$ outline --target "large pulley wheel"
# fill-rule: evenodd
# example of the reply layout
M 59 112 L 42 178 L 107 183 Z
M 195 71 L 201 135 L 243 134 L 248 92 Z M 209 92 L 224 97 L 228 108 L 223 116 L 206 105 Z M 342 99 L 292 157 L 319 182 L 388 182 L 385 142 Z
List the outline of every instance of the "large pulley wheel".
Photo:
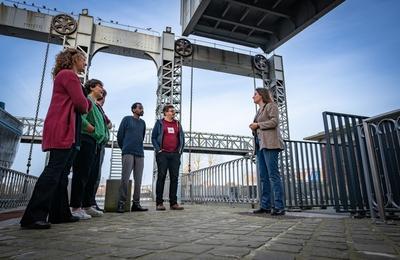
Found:
M 258 54 L 253 57 L 253 64 L 256 69 L 260 71 L 265 71 L 267 70 L 269 65 L 268 66 L 268 61 L 265 56 L 261 55 L 262 54 Z
M 193 46 L 189 40 L 182 38 L 181 38 L 175 41 L 175 52 L 179 55 L 183 57 L 187 57 L 192 55 L 193 51 Z
M 68 15 L 64 14 L 61 14 L 57 15 L 52 19 L 51 28 L 61 35 L 69 35 L 75 32 L 77 28 L 77 24 L 74 18 Z

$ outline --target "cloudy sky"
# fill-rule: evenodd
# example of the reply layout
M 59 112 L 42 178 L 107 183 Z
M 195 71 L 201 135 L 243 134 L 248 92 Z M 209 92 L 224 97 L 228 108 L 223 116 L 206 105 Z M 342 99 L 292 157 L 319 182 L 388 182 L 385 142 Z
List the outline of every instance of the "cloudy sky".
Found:
M 300 140 L 323 130 L 322 111 L 330 111 L 371 116 L 399 108 L 400 93 L 399 89 L 400 67 L 398 63 L 400 59 L 400 23 L 398 17 L 400 2 L 396 0 L 347 0 L 342 4 L 276 50 L 275 53 L 283 56 L 287 93 L 288 113 L 291 139 Z M 255 113 L 251 98 L 253 94 L 253 79 L 244 77 L 195 69 L 194 74 L 193 115 L 193 131 L 243 135 L 250 135 L 248 127 Z M 136 101 L 143 102 L 145 109 L 144 119 L 149 127 L 154 125 L 157 81 L 155 65 L 150 61 L 98 53 L 93 60 L 90 77 L 101 79 L 109 93 L 105 106 L 105 110 L 113 122 L 118 126 L 123 116 L 130 114 L 130 105 Z M 42 43 L 0 35 L 0 101 L 6 102 L 6 111 L 17 116 L 33 117 L 39 88 L 46 44 Z M 84 8 L 88 8 L 91 16 L 134 26 L 146 28 L 151 27 L 154 31 L 162 32 L 166 26 L 171 26 L 176 35 L 181 35 L 180 18 L 180 0 L 128 1 L 93 1 L 38 1 L 34 0 L 35 4 L 77 14 Z M 56 53 L 61 50 L 61 46 L 51 45 L 50 50 L 49 62 L 45 80 L 43 97 L 39 116 L 44 118 L 48 108 L 52 86 L 50 73 Z M 190 68 L 185 68 L 183 74 L 183 125 L 186 130 L 189 124 L 189 106 Z M 31 174 L 38 175 L 42 172 L 44 162 L 44 155 L 37 144 L 34 149 Z M 22 171 L 26 171 L 27 145 L 21 145 L 13 168 Z M 150 185 L 153 159 L 151 152 L 146 152 L 144 183 Z M 107 178 L 109 165 L 107 156 L 103 169 L 103 177 Z M 233 158 L 226 156 L 213 158 L 217 163 Z M 208 157 L 204 156 L 203 165 L 207 164 Z M 5 1 L 8 6 L 13 4 Z

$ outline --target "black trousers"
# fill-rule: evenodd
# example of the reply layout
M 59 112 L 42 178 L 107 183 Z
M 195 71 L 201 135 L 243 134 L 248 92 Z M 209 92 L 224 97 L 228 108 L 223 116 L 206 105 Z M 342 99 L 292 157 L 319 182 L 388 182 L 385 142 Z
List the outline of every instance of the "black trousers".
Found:
M 104 145 L 98 145 L 95 157 L 93 164 L 91 168 L 91 172 L 85 189 L 85 193 L 83 201 L 89 201 L 90 206 L 98 205 L 97 204 L 95 199 L 97 191 L 97 190 L 99 186 L 101 175 L 101 170 L 102 164 L 104 159 L 105 147 Z
M 95 158 L 97 150 L 97 145 L 95 139 L 89 136 L 85 135 L 81 135 L 81 145 L 80 150 L 77 155 L 74 161 L 73 166 L 73 173 L 71 189 L 71 197 L 70 206 L 74 208 L 87 207 L 91 206 L 90 200 L 90 196 L 86 195 L 86 187 L 88 183 L 90 177 L 91 171 Z M 89 190 L 93 191 L 93 187 Z
M 170 181 L 169 194 L 169 201 L 171 206 L 177 203 L 177 192 L 179 171 L 180 163 L 180 159 L 181 155 L 179 153 L 175 153 L 161 152 L 156 155 L 156 159 L 158 171 L 156 186 L 156 204 L 158 205 L 164 202 L 163 198 L 164 188 L 167 171 L 169 172 Z
M 48 221 L 52 223 L 59 223 L 67 221 L 72 216 L 68 204 L 68 194 L 67 190 L 68 182 L 68 177 L 76 152 L 74 148 L 69 149 L 54 149 L 50 150 L 50 154 L 49 161 L 47 165 L 37 181 L 31 198 L 20 222 L 23 225 L 29 225 L 36 221 L 46 221 L 48 216 Z

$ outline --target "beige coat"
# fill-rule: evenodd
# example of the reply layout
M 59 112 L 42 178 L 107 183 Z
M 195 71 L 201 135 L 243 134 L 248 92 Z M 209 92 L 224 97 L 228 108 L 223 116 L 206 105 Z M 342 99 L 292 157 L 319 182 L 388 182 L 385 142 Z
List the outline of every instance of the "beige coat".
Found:
M 271 149 L 277 149 L 284 150 L 284 144 L 283 140 L 281 136 L 279 125 L 279 113 L 277 105 L 274 103 L 268 103 L 268 104 L 260 108 L 253 122 L 258 122 L 259 127 L 256 131 L 256 135 L 259 140 L 259 150 L 264 148 Z

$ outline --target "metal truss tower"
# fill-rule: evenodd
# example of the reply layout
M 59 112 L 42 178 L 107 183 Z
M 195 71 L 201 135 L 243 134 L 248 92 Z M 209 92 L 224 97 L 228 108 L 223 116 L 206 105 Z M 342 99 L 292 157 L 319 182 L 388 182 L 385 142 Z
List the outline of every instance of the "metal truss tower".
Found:
M 279 112 L 279 126 L 281 130 L 281 135 L 284 140 L 290 140 L 289 125 L 287 109 L 287 102 L 285 84 L 284 76 L 283 61 L 282 56 L 275 55 L 271 56 L 268 60 L 262 55 L 256 55 L 253 59 L 253 65 L 257 71 L 263 81 L 263 87 L 271 91 L 274 100 L 278 106 Z M 290 147 L 285 147 L 285 151 L 280 154 L 280 166 L 284 168 L 280 172 L 291 172 L 291 160 L 290 162 L 291 155 L 291 151 Z M 291 178 L 290 176 L 286 176 L 286 178 Z

